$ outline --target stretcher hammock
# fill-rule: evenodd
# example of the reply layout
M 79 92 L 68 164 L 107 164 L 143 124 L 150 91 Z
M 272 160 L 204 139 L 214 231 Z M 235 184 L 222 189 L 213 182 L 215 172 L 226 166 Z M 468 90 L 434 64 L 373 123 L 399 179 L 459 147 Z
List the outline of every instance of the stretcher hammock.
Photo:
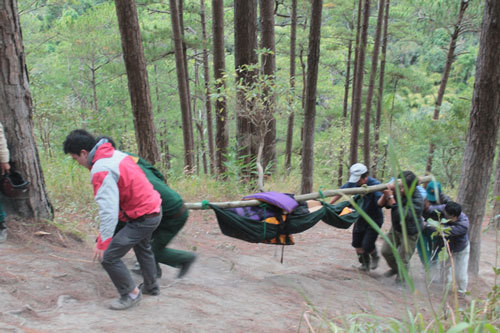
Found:
M 294 245 L 293 234 L 300 233 L 312 227 L 320 220 L 336 228 L 347 229 L 359 218 L 359 213 L 354 209 L 349 201 L 344 201 L 334 205 L 323 202 L 315 201 L 321 207 L 313 211 L 309 210 L 307 202 L 296 202 L 292 195 L 275 192 L 265 192 L 243 198 L 246 199 L 256 199 L 263 202 L 259 207 L 244 207 L 223 209 L 213 204 L 207 204 L 215 213 L 222 233 L 227 236 L 254 243 L 265 243 L 283 245 Z M 362 206 L 362 195 L 356 195 L 353 199 L 357 205 Z

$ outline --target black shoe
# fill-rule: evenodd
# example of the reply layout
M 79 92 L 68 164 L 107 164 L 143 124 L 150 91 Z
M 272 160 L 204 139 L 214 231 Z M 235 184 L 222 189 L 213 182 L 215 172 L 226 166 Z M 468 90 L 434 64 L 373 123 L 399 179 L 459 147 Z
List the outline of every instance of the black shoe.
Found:
M 379 260 L 380 258 L 376 250 L 370 254 L 371 258 L 371 262 L 370 267 L 371 270 L 375 270 L 378 266 Z
M 185 276 L 188 272 L 192 264 L 193 264 L 197 257 L 195 254 L 191 260 L 184 263 L 179 266 L 180 269 L 178 274 L 177 278 L 181 278 Z
M 139 275 L 142 275 L 142 270 L 141 272 L 140 264 L 137 262 L 136 261 L 134 265 L 131 269 L 132 272 Z
M 370 271 L 370 267 L 366 266 L 368 265 L 362 264 L 358 266 L 355 267 L 360 271 L 366 272 Z
M 138 262 L 136 262 L 131 270 L 134 273 L 140 275 L 142 275 L 142 272 L 140 266 Z M 159 279 L 162 277 L 162 271 L 158 263 L 156 263 L 156 278 Z
M 141 290 L 142 294 L 147 295 L 156 296 L 160 295 L 160 291 L 159 287 L 156 286 L 149 290 L 146 290 L 143 283 L 142 283 L 137 287 Z
M 384 274 L 383 273 L 384 277 L 390 277 L 397 274 L 397 271 L 395 271 L 391 269 L 387 271 Z
M 361 264 L 358 268 L 360 270 L 368 272 L 370 269 L 370 255 L 366 253 L 361 253 L 363 254 L 358 254 L 358 259 Z

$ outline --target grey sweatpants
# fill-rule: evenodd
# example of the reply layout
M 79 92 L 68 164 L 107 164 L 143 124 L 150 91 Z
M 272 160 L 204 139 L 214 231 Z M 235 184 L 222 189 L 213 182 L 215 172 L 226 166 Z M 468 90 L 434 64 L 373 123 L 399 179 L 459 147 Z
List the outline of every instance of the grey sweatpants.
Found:
M 133 248 L 138 261 L 140 265 L 144 281 L 145 288 L 149 290 L 157 286 L 156 279 L 156 266 L 154 257 L 150 243 L 151 235 L 160 223 L 161 218 L 161 214 L 155 217 L 145 218 L 141 221 L 137 220 L 128 221 L 125 225 L 113 238 L 103 255 L 102 265 L 108 274 L 121 296 L 125 296 L 135 288 L 135 284 L 128 269 L 121 259 L 129 250 Z
M 468 244 L 466 248 L 459 252 L 453 252 L 452 257 L 454 261 L 454 269 L 455 277 L 458 287 L 457 289 L 459 293 L 464 293 L 467 291 L 468 277 L 468 264 L 470 252 L 470 244 Z M 447 276 L 447 281 L 450 285 L 453 281 L 452 276 L 452 268 L 450 263 L 448 261 L 447 268 L 448 269 Z

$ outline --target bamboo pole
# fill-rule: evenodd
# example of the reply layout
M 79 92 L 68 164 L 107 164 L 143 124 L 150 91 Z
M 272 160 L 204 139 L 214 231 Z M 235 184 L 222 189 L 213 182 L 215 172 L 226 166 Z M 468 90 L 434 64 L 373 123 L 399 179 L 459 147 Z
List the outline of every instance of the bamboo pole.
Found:
M 337 195 L 343 196 L 344 195 L 367 194 L 372 192 L 385 190 L 390 183 L 381 184 L 372 186 L 365 186 L 354 188 L 345 189 L 327 190 L 321 192 L 315 192 L 307 194 L 293 196 L 296 201 L 301 201 L 312 200 L 323 197 L 331 197 Z M 258 200 L 239 200 L 241 201 L 219 202 L 210 202 L 210 204 L 218 206 L 220 208 L 231 208 L 242 207 L 257 206 L 261 204 L 262 202 Z M 193 210 L 198 210 L 203 209 L 202 202 L 197 202 L 195 203 L 185 203 L 187 208 Z M 424 176 L 419 178 L 419 183 L 429 182 L 429 181 L 433 180 L 433 176 Z

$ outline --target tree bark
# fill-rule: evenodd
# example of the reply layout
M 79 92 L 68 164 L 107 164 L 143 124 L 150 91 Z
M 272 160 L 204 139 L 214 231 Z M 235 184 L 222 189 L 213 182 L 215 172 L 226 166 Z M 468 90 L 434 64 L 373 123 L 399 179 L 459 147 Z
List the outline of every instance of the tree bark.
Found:
M 224 52 L 225 48 L 224 43 L 224 15 L 223 0 L 212 0 L 212 17 L 213 39 L 213 61 L 216 92 L 218 96 L 215 103 L 216 123 L 216 166 L 218 175 L 224 174 L 226 170 L 226 166 L 225 166 L 228 143 L 228 135 L 226 126 L 227 120 L 227 116 L 225 90 L 225 56 Z
M 463 206 L 464 212 L 468 215 L 470 223 L 469 233 L 471 248 L 469 263 L 469 272 L 476 277 L 479 272 L 481 237 L 481 230 L 489 188 L 500 120 L 500 67 L 498 63 L 498 56 L 500 52 L 500 2 L 495 0 L 485 0 L 485 6 L 479 48 L 479 52 L 476 62 L 476 75 L 469 126 L 467 134 L 466 143 L 457 199 Z
M 236 0 L 234 3 L 234 24 L 235 68 L 237 73 L 236 82 L 247 87 L 251 87 L 255 80 L 256 70 L 253 68 L 248 68 L 248 66 L 252 67 L 258 63 L 258 57 L 256 52 L 257 44 L 257 0 Z M 251 175 L 249 167 L 253 156 L 256 156 L 257 152 L 256 142 L 252 139 L 253 127 L 247 116 L 247 109 L 253 109 L 253 101 L 245 99 L 244 92 L 238 88 L 236 111 L 237 128 L 238 156 L 244 163 L 244 168 L 242 171 L 242 176 L 247 179 Z
M 379 80 L 377 102 L 376 116 L 375 120 L 374 133 L 374 162 L 372 166 L 372 174 L 374 178 L 378 178 L 376 176 L 378 167 L 379 143 L 380 130 L 382 111 L 383 96 L 384 86 L 385 66 L 386 62 L 387 38 L 388 24 L 389 14 L 390 0 L 386 0 L 385 6 L 384 17 L 384 23 L 382 43 L 381 52 L 381 58 L 379 76 Z
M 159 155 L 156 137 L 156 131 L 154 123 L 146 63 L 143 49 L 136 5 L 135 1 L 115 0 L 116 10 L 121 37 L 123 53 L 128 80 L 128 84 L 133 114 L 136 138 L 138 146 L 139 155 L 154 165 L 159 159 Z
M 358 0 L 356 26 L 356 37 L 355 41 L 353 70 L 352 89 L 352 93 L 350 123 L 352 128 L 353 114 L 353 107 L 355 103 L 355 99 L 356 93 L 355 93 L 358 68 L 359 51 L 360 45 L 361 23 L 362 16 L 363 0 Z
M 309 36 L 309 51 L 307 63 L 307 83 L 305 103 L 304 114 L 304 134 L 302 156 L 302 176 L 301 193 L 306 193 L 311 192 L 313 185 L 314 155 L 314 138 L 316 103 L 316 96 L 318 72 L 318 67 L 320 52 L 321 22 L 323 0 L 313 0 L 311 10 L 311 20 Z
M 94 112 L 98 113 L 99 108 L 97 92 L 96 72 L 95 63 L 94 65 L 95 60 L 93 58 L 91 63 L 92 65 L 91 69 L 90 67 L 91 75 L 91 84 L 93 95 L 93 106 Z
M 199 150 L 196 155 L 198 160 L 200 159 L 197 157 L 201 155 L 201 160 L 203 169 L 203 173 L 206 175 L 208 174 L 207 151 L 205 142 L 203 114 L 201 110 L 198 112 L 196 107 L 196 103 L 197 97 L 193 96 L 192 100 L 193 105 L 192 108 L 194 116 L 193 117 L 194 123 L 199 135 L 199 142 L 197 146 Z M 200 65 L 199 61 L 195 60 L 194 71 L 194 86 L 197 87 L 199 86 L 199 69 Z M 197 163 L 196 172 L 198 176 L 200 174 L 200 170 L 199 163 Z
M 274 85 L 275 77 L 275 32 L 274 25 L 275 21 L 274 16 L 274 1 L 268 0 L 260 0 L 261 45 L 261 47 L 271 51 L 261 56 L 262 72 L 272 86 Z M 272 166 L 271 171 L 276 170 L 276 119 L 274 118 L 275 106 L 275 97 L 271 89 L 267 88 L 263 91 L 265 102 L 265 107 L 264 114 L 266 126 L 267 126 L 264 139 L 264 146 L 262 156 L 262 166 L 265 171 L 270 163 Z
M 490 225 L 494 227 L 498 230 L 500 230 L 500 145 L 498 146 L 497 161 L 493 191 L 493 201 L 494 199 L 492 212 L 491 214 Z
M 361 112 L 361 105 L 363 81 L 364 74 L 365 56 L 367 42 L 370 8 L 370 0 L 365 0 L 363 8 L 363 22 L 361 32 L 360 42 L 358 54 L 358 60 L 356 66 L 356 73 L 355 84 L 353 88 L 352 120 L 352 127 L 350 147 L 350 166 L 358 162 L 358 154 L 359 136 Z
M 348 54 L 346 68 L 346 75 L 344 89 L 343 113 L 342 124 L 343 129 L 347 124 L 348 100 L 349 95 L 350 77 L 350 72 L 352 52 L 352 40 L 349 40 L 348 45 Z M 337 179 L 339 181 L 337 182 L 340 187 L 343 183 L 343 162 L 345 150 L 345 144 L 342 140 L 339 155 L 338 175 Z
M 380 44 L 381 33 L 383 20 L 383 14 L 385 6 L 385 0 L 380 0 L 379 4 L 377 21 L 372 57 L 371 68 L 371 72 L 370 76 L 365 109 L 364 130 L 363 134 L 364 142 L 363 140 L 364 163 L 370 171 L 372 167 L 370 156 L 371 147 L 370 143 L 370 139 L 371 109 L 374 90 L 375 81 L 377 73 L 378 60 Z
M 188 102 L 191 98 L 190 87 L 189 74 L 187 52 L 187 46 L 185 42 L 184 31 L 183 6 L 184 0 L 176 0 L 178 5 L 177 11 L 178 13 L 180 32 L 182 47 L 182 53 L 187 92 Z M 195 142 L 194 140 L 193 117 L 193 110 L 190 106 L 190 116 L 188 117 L 189 123 L 188 127 L 190 130 L 190 139 L 193 143 L 193 147 Z
M 176 67 L 182 116 L 183 135 L 184 143 L 184 162 L 186 173 L 192 173 L 195 167 L 194 154 L 194 150 L 193 133 L 188 89 L 184 61 L 184 57 L 179 19 L 178 9 L 176 0 L 169 0 L 170 4 L 172 29 L 174 42 L 176 63 Z
M 212 111 L 212 106 L 210 98 L 210 86 L 209 63 L 209 59 L 207 45 L 206 18 L 204 0 L 200 0 L 200 11 L 202 31 L 203 43 L 203 61 L 204 77 L 205 99 L 205 103 L 206 113 L 208 141 L 209 155 L 209 162 L 210 172 L 213 176 L 214 172 L 215 159 L 214 146 L 213 130 Z
M 15 214 L 25 218 L 46 219 L 53 219 L 53 208 L 48 197 L 33 130 L 33 106 L 26 64 L 17 4 L 16 0 L 2 0 L 0 4 L 0 121 L 3 125 L 10 153 L 10 159 L 11 167 L 21 173 L 30 183 L 27 197 L 11 201 Z
M 468 0 L 461 0 L 459 12 L 456 24 L 454 25 L 454 29 L 450 39 L 450 42 L 447 54 L 446 62 L 436 100 L 434 112 L 433 116 L 433 120 L 437 121 L 439 118 L 440 110 L 452 65 L 454 61 L 454 55 L 456 47 L 456 43 L 459 36 L 461 32 L 464 13 L 468 6 L 469 2 Z M 429 147 L 429 151 L 426 166 L 426 172 L 431 174 L 433 158 L 435 147 L 434 143 L 430 140 Z
M 296 43 L 297 21 L 297 0 L 292 0 L 291 26 L 290 39 L 290 81 L 291 99 L 293 97 L 295 90 L 296 50 Z M 285 164 L 285 170 L 290 173 L 292 165 L 291 162 L 292 158 L 293 138 L 294 116 L 294 110 L 292 109 L 288 118 L 287 135 L 286 143 Z M 292 104 L 290 100 L 290 105 Z

